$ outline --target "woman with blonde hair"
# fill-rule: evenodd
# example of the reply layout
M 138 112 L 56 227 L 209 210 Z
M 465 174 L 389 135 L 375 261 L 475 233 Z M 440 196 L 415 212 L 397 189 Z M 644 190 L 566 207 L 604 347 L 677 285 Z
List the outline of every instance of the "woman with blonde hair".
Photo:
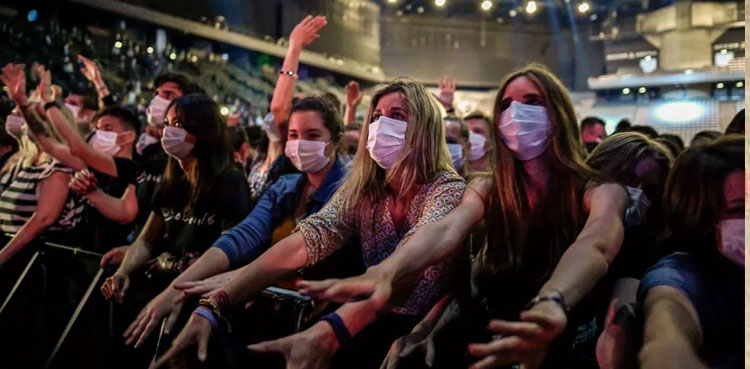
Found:
M 475 225 L 484 218 L 488 228 L 488 241 L 472 264 L 472 299 L 437 306 L 410 336 L 395 344 L 387 363 L 389 367 L 418 346 L 427 348 L 426 362 L 434 367 L 457 367 L 488 368 L 520 363 L 522 367 L 537 368 L 547 361 L 574 367 L 586 365 L 571 356 L 590 345 L 594 317 L 584 300 L 607 271 L 608 265 L 617 254 L 623 237 L 623 218 L 627 196 L 621 185 L 601 183 L 599 175 L 584 164 L 584 152 L 571 99 L 562 83 L 541 65 L 531 65 L 505 76 L 495 102 L 494 114 L 495 132 L 498 136 L 493 177 L 472 180 L 458 207 L 441 221 L 425 226 L 404 246 L 382 263 L 369 269 L 365 275 L 346 280 L 299 283 L 303 292 L 315 296 L 344 301 L 370 296 L 364 303 L 376 310 L 384 309 L 408 290 L 409 283 L 430 266 L 455 252 Z
M 375 91 L 367 113 L 369 128 L 360 138 L 359 147 L 348 176 L 330 201 L 321 210 L 298 223 L 297 232 L 275 244 L 242 270 L 229 284 L 202 302 L 176 340 L 171 350 L 155 364 L 160 365 L 191 344 L 198 343 L 198 358 L 204 361 L 208 338 L 226 309 L 257 294 L 267 287 L 325 259 L 349 240 L 358 237 L 364 263 L 368 266 L 376 265 L 408 241 L 418 229 L 440 220 L 458 204 L 466 184 L 454 170 L 445 141 L 443 124 L 437 102 L 425 87 L 411 80 L 400 79 Z M 394 339 L 408 332 L 448 289 L 454 264 L 464 252 L 426 269 L 409 296 L 386 312 L 378 312 L 361 303 L 346 304 L 305 331 L 282 339 L 251 346 L 256 352 L 276 352 L 284 355 L 290 368 L 303 363 L 327 364 L 331 359 L 333 367 L 377 367 Z

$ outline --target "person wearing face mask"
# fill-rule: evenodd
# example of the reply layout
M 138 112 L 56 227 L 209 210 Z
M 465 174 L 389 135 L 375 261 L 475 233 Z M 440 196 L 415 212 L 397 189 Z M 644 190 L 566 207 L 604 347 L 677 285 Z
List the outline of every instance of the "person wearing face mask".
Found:
M 470 148 L 469 157 L 469 162 L 471 166 L 471 170 L 475 172 L 489 172 L 492 170 L 491 163 L 491 158 L 494 147 L 494 143 L 493 126 L 490 119 L 480 111 L 475 111 L 463 118 L 470 130 L 469 137 Z
M 474 259 L 472 266 L 472 287 L 465 286 L 456 291 L 472 291 L 472 297 L 436 305 L 433 311 L 411 334 L 395 345 L 387 360 L 390 368 L 404 350 L 415 351 L 415 346 L 436 345 L 430 356 L 418 359 L 433 367 L 455 367 L 489 368 L 517 364 L 534 369 L 547 362 L 564 367 L 595 368 L 594 347 L 599 310 L 586 299 L 600 297 L 593 290 L 618 252 L 623 236 L 623 222 L 628 196 L 622 185 L 604 182 L 603 178 L 584 163 L 584 151 L 571 98 L 562 83 L 543 66 L 533 64 L 505 76 L 495 102 L 494 118 L 497 140 L 493 178 L 477 178 L 470 183 L 460 205 L 441 221 L 422 227 L 408 243 L 362 276 L 338 281 L 307 282 L 309 295 L 343 301 L 370 296 L 366 301 L 375 309 L 381 310 L 404 294 L 407 283 L 460 247 L 474 226 L 483 218 L 487 225 L 487 242 Z M 470 356 L 464 355 L 467 345 Z
M 327 24 L 326 18 L 322 16 L 308 16 L 295 26 L 289 36 L 289 44 L 269 106 L 269 111 L 263 120 L 262 127 L 266 134 L 268 142 L 264 141 L 262 153 L 254 160 L 248 178 L 251 194 L 251 204 L 255 205 L 269 185 L 282 175 L 296 172 L 295 168 L 284 154 L 285 150 L 284 141 L 286 128 L 294 100 L 295 87 L 298 76 L 299 58 L 302 50 L 318 38 L 320 30 Z
M 597 117 L 586 117 L 581 122 L 580 127 L 582 140 L 588 153 L 591 153 L 594 149 L 602 140 L 606 138 L 605 122 L 601 119 Z
M 54 101 L 49 88 L 51 75 L 40 65 L 37 70 L 40 80 L 37 90 L 44 103 L 46 118 L 60 136 L 62 143 L 51 137 L 44 131 L 34 132 L 34 136 L 42 149 L 61 162 L 78 172 L 71 183 L 72 189 L 88 201 L 80 201 L 75 208 L 78 213 L 93 211 L 91 215 L 85 217 L 89 222 L 82 226 L 78 235 L 71 235 L 71 242 L 84 245 L 88 248 L 98 252 L 105 252 L 126 242 L 126 238 L 132 229 L 130 224 L 139 211 L 135 193 L 135 179 L 136 165 L 132 159 L 133 145 L 139 129 L 139 123 L 135 115 L 127 109 L 116 107 L 107 108 L 95 117 L 97 130 L 92 135 L 89 143 L 78 133 L 61 104 Z
M 470 136 L 470 132 L 463 120 L 455 116 L 447 116 L 444 118 L 446 134 L 446 141 L 454 167 L 462 177 L 467 178 L 470 172 L 470 168 L 467 164 L 468 158 L 470 151 L 470 145 L 469 140 Z
M 366 134 L 361 137 L 358 150 L 348 175 L 337 192 L 321 210 L 298 223 L 296 232 L 278 242 L 241 270 L 234 279 L 204 302 L 190 319 L 172 348 L 154 366 L 161 365 L 191 344 L 208 340 L 216 317 L 231 306 L 242 302 L 295 271 L 309 268 L 327 259 L 351 239 L 358 237 L 362 257 L 366 266 L 372 266 L 407 242 L 419 229 L 442 218 L 456 205 L 465 187 L 465 181 L 455 173 L 445 141 L 443 124 L 438 102 L 423 85 L 410 80 L 398 80 L 375 91 L 366 116 L 369 124 Z M 378 316 L 364 304 L 346 304 L 302 332 L 275 341 L 252 345 L 250 349 L 262 353 L 280 353 L 286 358 L 288 367 L 309 363 L 330 363 L 332 368 L 376 368 L 393 340 L 408 331 L 448 289 L 454 277 L 454 269 L 460 261 L 468 262 L 468 248 L 424 273 L 410 296 L 392 307 L 388 312 Z M 208 255 L 227 261 L 223 252 L 215 252 Z M 205 345 L 198 348 L 198 358 L 205 359 Z M 305 352 L 301 355 L 290 355 L 291 352 Z
M 7 92 L 18 108 L 11 114 L 23 117 L 23 122 L 16 119 L 9 119 L 10 125 L 6 120 L 6 130 L 18 140 L 20 149 L 5 165 L 0 182 L 1 195 L 4 200 L 0 202 L 0 231 L 13 235 L 0 251 L 0 270 L 18 253 L 24 249 L 28 244 L 42 234 L 54 237 L 53 232 L 62 233 L 73 228 L 74 225 L 65 221 L 72 218 L 71 209 L 67 204 L 69 190 L 68 185 L 72 171 L 40 149 L 30 134 L 30 125 L 25 122 L 31 121 L 34 128 L 42 127 L 38 113 L 42 105 L 37 101 L 31 101 L 26 95 L 24 70 L 22 65 L 7 64 L 2 70 L 0 78 L 7 88 Z
M 222 287 L 241 271 L 240 267 L 253 261 L 272 245 L 289 235 L 301 220 L 319 211 L 338 188 L 347 171 L 337 154 L 341 139 L 343 127 L 340 115 L 332 105 L 321 98 L 302 98 L 294 104 L 290 118 L 286 154 L 301 173 L 282 175 L 266 190 L 258 203 L 242 222 L 221 236 L 208 251 L 175 280 L 157 299 L 164 307 L 153 309 L 166 316 L 174 306 L 173 301 L 185 292 L 200 295 Z M 304 274 L 335 276 L 353 275 L 363 270 L 348 250 L 339 254 L 339 260 L 314 270 L 306 270 Z M 261 314 L 258 318 L 268 320 L 274 317 Z M 257 331 L 262 329 L 255 324 L 253 330 Z M 158 315 L 152 319 L 161 319 Z M 349 248 L 356 253 L 356 248 Z
M 745 227 L 744 212 L 745 206 L 744 135 L 729 135 L 704 146 L 690 148 L 677 159 L 667 180 L 664 193 L 666 229 L 664 247 L 677 252 L 663 258 L 651 268 L 641 282 L 637 296 L 644 316 L 643 343 L 638 356 L 640 368 L 739 368 L 743 366 L 745 354 L 744 342 L 744 306 Z
M 83 137 L 89 135 L 95 128 L 93 119 L 99 110 L 95 97 L 89 94 L 71 93 L 63 100 L 65 106 L 72 114 L 79 132 Z
M 243 219 L 249 213 L 248 188 L 242 169 L 234 160 L 226 132 L 226 125 L 217 105 L 210 97 L 202 94 L 191 94 L 175 99 L 167 110 L 166 121 L 161 143 L 169 158 L 162 182 L 148 221 L 136 240 L 129 247 L 117 271 L 105 280 L 101 290 L 105 298 L 127 303 L 121 316 L 132 324 L 115 328 L 125 332 L 125 344 L 141 348 L 121 364 L 127 367 L 143 367 L 153 356 L 157 335 L 151 335 L 156 323 L 151 319 L 155 307 L 161 307 L 163 302 L 158 296 L 173 280 L 213 244 L 216 239 Z M 171 321 L 180 317 L 182 303 L 178 303 Z M 121 346 L 123 356 L 133 351 Z
M 661 206 L 661 195 L 673 159 L 666 147 L 642 134 L 634 132 L 625 132 L 610 136 L 597 145 L 585 161 L 590 167 L 609 179 L 624 185 L 629 195 L 629 199 L 624 218 L 625 234 L 620 252 L 610 265 L 607 275 L 600 284 L 600 296 L 605 299 L 607 291 L 612 290 L 607 303 L 610 307 L 604 329 L 597 343 L 597 360 L 602 368 L 617 367 L 618 360 L 634 360 L 636 347 L 631 343 L 638 342 L 635 313 L 636 295 L 639 282 L 647 270 L 657 259 L 657 235 L 661 230 L 663 225 L 659 210 Z

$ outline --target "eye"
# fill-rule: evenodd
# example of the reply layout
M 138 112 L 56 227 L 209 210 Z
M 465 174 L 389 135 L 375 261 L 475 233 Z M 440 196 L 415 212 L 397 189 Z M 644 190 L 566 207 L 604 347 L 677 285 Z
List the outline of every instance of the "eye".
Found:
M 544 105 L 543 101 L 539 98 L 531 98 L 525 103 L 529 105 L 534 105 L 539 106 Z
M 393 114 L 393 118 L 399 120 L 405 120 L 405 116 L 402 114 L 397 112 Z
M 506 110 L 510 105 L 511 101 L 502 101 L 500 104 L 500 110 L 501 112 Z
M 372 118 L 371 123 L 377 120 L 378 119 L 383 115 L 379 113 L 375 113 Z

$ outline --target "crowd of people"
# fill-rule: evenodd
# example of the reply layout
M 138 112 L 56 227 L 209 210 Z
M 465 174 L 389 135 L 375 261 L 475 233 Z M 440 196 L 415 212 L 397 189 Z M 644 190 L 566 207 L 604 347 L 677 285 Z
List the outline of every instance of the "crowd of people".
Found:
M 99 264 L 108 274 L 81 319 L 89 332 L 90 367 L 125 368 L 168 367 L 347 368 L 738 368 L 743 364 L 744 172 L 744 109 L 723 132 L 700 132 L 686 148 L 680 137 L 624 121 L 607 137 L 604 121 L 596 117 L 577 118 L 570 95 L 560 80 L 543 66 L 532 64 L 504 76 L 491 112 L 456 116 L 453 107 L 454 81 L 443 79 L 438 96 L 410 78 L 400 78 L 371 90 L 363 122 L 355 113 L 365 94 L 354 81 L 347 86 L 343 104 L 335 95 L 300 96 L 296 91 L 300 55 L 326 25 L 326 18 L 308 16 L 293 29 L 267 114 L 259 128 L 228 124 L 216 101 L 184 74 L 160 73 L 153 82 L 153 95 L 143 120 L 107 88 L 100 65 L 80 54 L 81 72 L 98 93 L 91 102 L 56 85 L 44 65 L 6 64 L 0 77 L 14 106 L 0 137 L 0 227 L 10 238 L 0 252 L 0 273 L 7 272 L 36 240 L 53 241 L 104 254 Z M 105 299 L 114 311 L 107 323 Z

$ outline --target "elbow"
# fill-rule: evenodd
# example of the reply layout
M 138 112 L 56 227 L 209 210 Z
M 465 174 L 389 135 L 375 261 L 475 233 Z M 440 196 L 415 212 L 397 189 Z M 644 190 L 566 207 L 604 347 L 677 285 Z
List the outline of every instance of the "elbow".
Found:
M 287 113 L 290 109 L 289 104 L 279 103 L 272 101 L 270 108 L 270 110 L 274 117 L 274 121 L 277 125 L 286 120 Z
M 36 222 L 39 224 L 40 228 L 45 229 L 53 225 L 57 219 L 57 218 L 58 217 L 51 214 L 35 214 L 34 218 L 35 218 Z

